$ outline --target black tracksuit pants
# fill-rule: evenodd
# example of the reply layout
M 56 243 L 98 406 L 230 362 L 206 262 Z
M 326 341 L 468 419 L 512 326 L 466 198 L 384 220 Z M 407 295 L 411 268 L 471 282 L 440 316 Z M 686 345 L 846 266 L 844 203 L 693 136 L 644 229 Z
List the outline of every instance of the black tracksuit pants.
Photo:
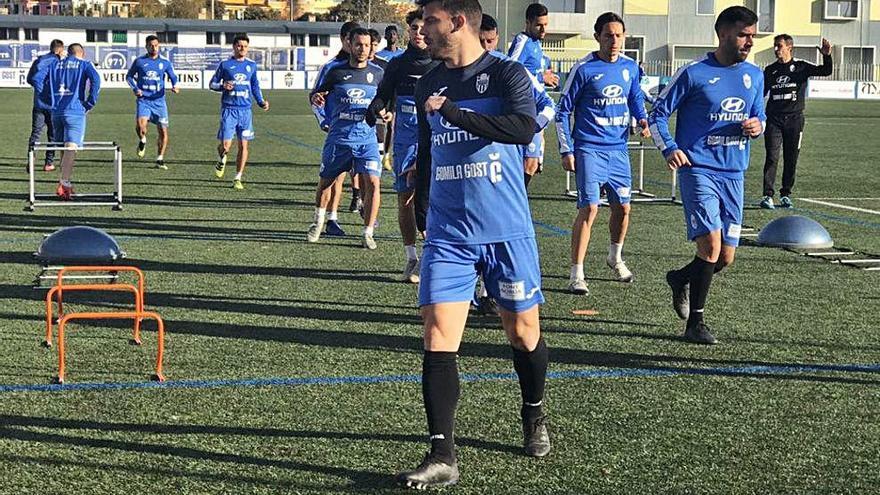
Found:
M 781 189 L 779 190 L 780 196 L 790 196 L 795 181 L 796 169 L 804 125 L 804 117 L 803 113 L 788 114 L 768 116 L 764 137 L 766 156 L 764 167 L 763 192 L 764 196 L 773 196 L 780 151 L 782 151 L 784 164 Z

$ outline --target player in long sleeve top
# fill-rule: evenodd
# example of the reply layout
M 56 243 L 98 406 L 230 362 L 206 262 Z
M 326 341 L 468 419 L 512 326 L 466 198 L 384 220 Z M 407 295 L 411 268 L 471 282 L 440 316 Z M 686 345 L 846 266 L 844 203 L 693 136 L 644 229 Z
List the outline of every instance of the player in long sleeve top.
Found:
M 479 39 L 482 11 L 478 0 L 460 0 L 449 5 L 440 0 L 422 1 L 425 41 L 432 56 L 444 62 L 423 76 L 416 85 L 415 99 L 419 128 L 417 169 L 428 168 L 431 180 L 426 240 L 422 260 L 418 298 L 424 323 L 424 346 L 422 386 L 432 450 L 416 469 L 398 474 L 398 483 L 415 489 L 455 484 L 459 478 L 454 446 L 454 418 L 459 390 L 457 356 L 477 278 L 483 276 L 490 295 L 499 302 L 502 323 L 513 348 L 514 365 L 520 380 L 525 453 L 532 456 L 545 456 L 551 448 L 542 408 L 548 351 L 540 333 L 539 306 L 543 301 L 537 250 L 523 176 L 521 147 L 531 142 L 535 126 L 535 105 L 532 95 L 532 84 L 522 64 L 497 58 L 483 50 Z
M 568 290 L 574 294 L 587 295 L 589 291 L 585 278 L 583 265 L 586 256 L 593 224 L 597 216 L 601 189 L 605 187 L 611 212 L 609 226 L 611 242 L 606 262 L 619 282 L 631 282 L 634 276 L 622 259 L 622 250 L 629 223 L 631 188 L 631 168 L 627 146 L 631 117 L 642 127 L 643 136 L 649 137 L 643 93 L 639 84 L 639 68 L 634 60 L 622 54 L 625 37 L 625 24 L 623 19 L 615 13 L 607 12 L 598 17 L 594 26 L 594 35 L 600 46 L 599 50 L 586 56 L 572 68 L 560 97 L 556 118 L 559 147 L 564 169 L 575 172 L 578 195 L 578 212 L 572 228 L 570 281 Z M 574 113 L 574 128 L 569 122 Z
M 156 124 L 158 134 L 157 147 L 156 168 L 167 169 L 163 159 L 168 143 L 168 127 L 169 123 L 167 106 L 165 98 L 165 81 L 166 77 L 170 80 L 172 93 L 179 93 L 178 79 L 173 69 L 171 61 L 159 54 L 160 43 L 157 35 L 151 35 L 146 38 L 146 54 L 137 58 L 127 72 L 126 80 L 136 97 L 136 124 L 135 128 L 138 138 L 137 155 L 142 158 L 145 153 L 147 129 L 148 123 Z
M 322 233 L 332 185 L 351 169 L 357 174 L 364 189 L 364 228 L 361 245 L 371 250 L 378 248 L 372 235 L 379 208 L 381 167 L 375 131 L 366 121 L 367 108 L 375 95 L 377 87 L 382 78 L 382 70 L 368 61 L 371 49 L 371 36 L 365 28 L 356 28 L 348 32 L 351 51 L 349 63 L 336 66 L 329 70 L 321 85 L 316 88 L 316 92 L 325 94 L 325 110 L 329 128 L 323 151 L 316 197 L 315 218 L 307 233 L 307 241 L 317 243 Z
M 416 155 L 418 136 L 418 124 L 414 96 L 416 83 L 423 75 L 440 63 L 431 58 L 421 32 L 423 24 L 420 9 L 408 13 L 406 20 L 409 31 L 409 45 L 401 55 L 392 58 L 367 113 L 367 122 L 371 123 L 379 119 L 388 121 L 393 117 L 393 157 L 394 189 L 397 194 L 398 222 L 403 240 L 406 262 L 403 273 L 403 282 L 419 283 L 419 260 L 416 247 L 417 229 L 416 209 L 414 200 Z
M 233 189 L 243 189 L 242 177 L 247 161 L 249 149 L 248 144 L 254 137 L 254 130 L 252 121 L 251 102 L 252 97 L 264 111 L 269 111 L 269 102 L 264 99 L 259 84 L 256 63 L 247 57 L 249 39 L 245 34 L 235 35 L 233 42 L 233 56 L 221 63 L 218 67 L 209 84 L 211 90 L 222 93 L 220 126 L 217 134 L 219 159 L 215 167 L 215 176 L 219 179 L 224 176 L 227 157 L 233 137 L 238 138 L 238 153 L 236 161 L 236 173 L 233 183 Z
M 833 70 L 832 45 L 827 39 L 822 38 L 819 50 L 824 61 L 821 66 L 793 58 L 792 53 L 794 45 L 792 37 L 786 34 L 781 34 L 774 37 L 774 49 L 778 60 L 764 69 L 764 95 L 768 97 L 766 111 L 768 119 L 764 139 L 766 153 L 763 178 L 763 198 L 759 206 L 768 209 L 774 209 L 773 199 L 779 152 L 783 152 L 784 165 L 780 195 L 780 207 L 792 207 L 792 202 L 790 196 L 795 182 L 796 168 L 803 135 L 805 100 L 807 84 L 810 77 L 831 75 Z
M 55 39 L 50 43 L 50 51 L 38 57 L 33 61 L 26 78 L 27 82 L 33 89 L 32 128 L 28 143 L 29 148 L 39 141 L 43 128 L 47 128 L 47 142 L 54 142 L 54 127 L 51 112 L 51 96 L 47 93 L 48 87 L 47 83 L 49 70 L 55 66 L 64 53 L 64 44 L 61 40 Z M 43 171 L 51 171 L 55 169 L 54 164 L 55 150 L 46 150 Z
M 715 23 L 715 30 L 719 40 L 717 50 L 680 68 L 658 97 L 649 118 L 651 132 L 670 169 L 677 170 L 689 239 L 696 243 L 696 255 L 692 262 L 682 268 L 667 273 L 667 282 L 672 290 L 673 307 L 680 318 L 687 320 L 684 340 L 701 344 L 713 344 L 717 341 L 703 320 L 703 312 L 713 274 L 732 263 L 740 237 L 743 214 L 743 180 L 749 162 L 750 140 L 761 135 L 766 121 L 763 98 L 764 79 L 761 69 L 746 60 L 756 34 L 757 15 L 746 7 L 734 6 L 721 11 Z M 677 111 L 675 138 L 669 132 L 669 118 Z
M 55 131 L 55 140 L 63 142 L 65 149 L 62 153 L 60 182 L 56 190 L 57 195 L 64 200 L 73 200 L 73 191 L 71 180 L 77 150 L 83 148 L 86 126 L 86 114 L 97 104 L 100 90 L 100 76 L 91 62 L 84 59 L 85 51 L 81 44 L 76 43 L 69 45 L 67 58 L 57 61 L 54 67 L 48 70 L 48 94 Z

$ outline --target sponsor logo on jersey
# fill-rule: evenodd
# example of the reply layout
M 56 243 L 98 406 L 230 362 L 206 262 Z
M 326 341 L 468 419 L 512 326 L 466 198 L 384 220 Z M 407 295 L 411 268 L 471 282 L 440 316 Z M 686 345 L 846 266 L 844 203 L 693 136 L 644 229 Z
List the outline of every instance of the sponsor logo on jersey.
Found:
M 601 91 L 603 98 L 594 98 L 593 103 L 598 106 L 602 106 L 626 104 L 626 97 L 622 96 L 624 92 L 622 87 L 616 84 L 612 84 L 604 87 Z
M 237 73 L 234 75 L 234 79 L 236 83 L 246 83 L 248 78 L 247 74 L 241 73 Z
M 366 98 L 366 90 L 359 88 L 352 88 L 347 90 L 345 97 L 341 98 L 341 102 L 348 104 L 363 105 L 367 105 L 371 102 L 371 98 Z
M 748 114 L 744 112 L 747 103 L 741 98 L 737 97 L 727 97 L 721 101 L 720 108 L 721 112 L 710 113 L 708 117 L 710 121 L 714 122 L 718 121 L 727 122 L 739 122 L 748 119 Z
M 790 77 L 786 75 L 784 75 L 777 78 L 777 83 L 780 84 L 786 84 L 790 82 Z
M 707 82 L 711 85 L 712 85 L 718 82 L 722 78 L 718 77 L 714 77 Z

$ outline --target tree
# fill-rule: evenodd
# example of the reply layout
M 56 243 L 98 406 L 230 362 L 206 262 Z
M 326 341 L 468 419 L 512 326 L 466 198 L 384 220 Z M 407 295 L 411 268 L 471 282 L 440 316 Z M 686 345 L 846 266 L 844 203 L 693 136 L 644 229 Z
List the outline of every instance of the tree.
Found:
M 280 19 L 280 13 L 271 9 L 265 9 L 255 5 L 251 5 L 244 10 L 242 15 L 244 20 L 276 20 Z
M 388 0 L 344 0 L 330 9 L 326 18 L 341 21 L 353 20 L 364 23 L 387 22 L 398 23 L 402 24 L 402 20 L 399 16 L 396 7 L 388 2 Z
M 163 17 L 165 14 L 165 6 L 157 0 L 140 0 L 138 5 L 134 7 L 133 14 L 134 17 Z
M 170 18 L 197 19 L 201 8 L 203 7 L 203 0 L 167 0 L 165 11 L 165 15 Z
M 213 17 L 210 17 L 211 8 L 212 0 L 205 0 L 205 7 L 210 19 L 219 20 L 223 19 L 226 13 L 224 4 L 219 0 L 214 0 Z

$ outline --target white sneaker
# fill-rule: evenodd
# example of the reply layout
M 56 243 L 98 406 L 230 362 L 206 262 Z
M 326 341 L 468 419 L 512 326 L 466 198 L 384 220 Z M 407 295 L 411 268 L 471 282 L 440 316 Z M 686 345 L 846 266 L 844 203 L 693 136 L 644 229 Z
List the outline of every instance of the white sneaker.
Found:
M 309 226 L 307 234 L 307 241 L 311 243 L 315 243 L 320 239 L 322 228 L 318 224 L 314 223 Z
M 406 264 L 403 272 L 402 281 L 406 283 L 417 284 L 420 282 L 420 261 L 417 259 L 409 259 Z
M 578 280 L 571 281 L 568 287 L 568 291 L 575 294 L 580 295 L 589 295 L 589 289 L 587 283 L 584 279 L 576 279 Z
M 373 250 L 377 249 L 377 244 L 374 239 L 372 234 L 364 234 L 362 238 L 362 246 L 369 250 Z
M 606 263 L 612 271 L 617 281 L 625 283 L 631 283 L 634 277 L 632 272 L 631 272 L 623 261 L 617 262 L 616 263 L 610 259 L 606 259 Z

